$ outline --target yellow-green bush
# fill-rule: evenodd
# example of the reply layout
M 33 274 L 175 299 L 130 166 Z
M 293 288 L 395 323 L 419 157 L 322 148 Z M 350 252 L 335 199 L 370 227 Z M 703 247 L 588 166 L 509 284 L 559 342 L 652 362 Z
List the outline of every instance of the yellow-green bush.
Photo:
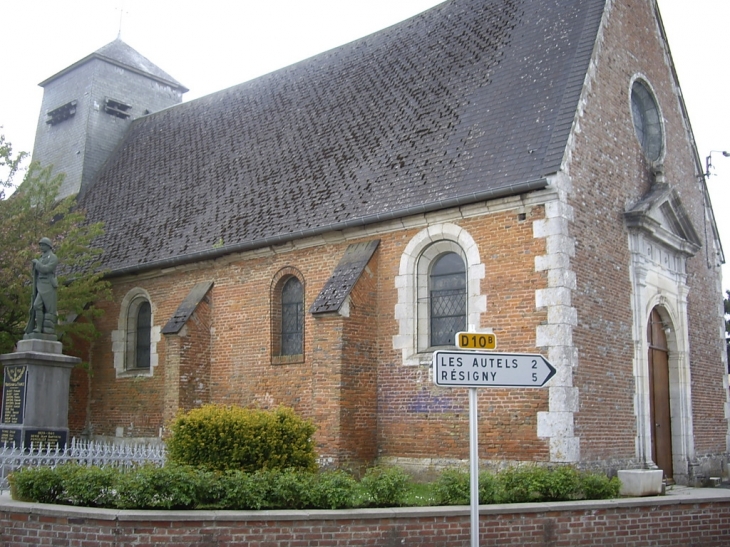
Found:
M 177 416 L 170 426 L 170 435 L 166 442 L 169 460 L 180 464 L 220 471 L 237 470 L 252 472 L 263 469 L 299 469 L 316 470 L 316 457 L 312 436 L 316 429 L 312 422 L 297 416 L 291 409 L 280 407 L 272 411 L 249 409 L 233 406 L 206 405 Z

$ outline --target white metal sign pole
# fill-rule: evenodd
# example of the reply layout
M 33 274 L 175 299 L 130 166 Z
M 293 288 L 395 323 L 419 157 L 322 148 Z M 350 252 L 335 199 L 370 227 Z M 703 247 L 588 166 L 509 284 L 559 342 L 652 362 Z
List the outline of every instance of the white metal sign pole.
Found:
M 541 354 L 484 352 L 474 351 L 444 351 L 438 350 L 433 353 L 433 381 L 439 387 L 469 387 L 470 453 L 471 546 L 479 547 L 479 472 L 477 387 L 511 387 L 538 388 L 543 386 L 558 372 Z M 477 347 L 495 347 L 496 339 L 492 333 L 483 334 L 469 332 L 457 334 L 456 341 L 462 348 Z
M 471 511 L 471 547 L 479 547 L 479 469 L 478 446 L 478 423 L 477 388 L 473 387 L 469 389 L 469 408 L 470 430 L 470 489 Z

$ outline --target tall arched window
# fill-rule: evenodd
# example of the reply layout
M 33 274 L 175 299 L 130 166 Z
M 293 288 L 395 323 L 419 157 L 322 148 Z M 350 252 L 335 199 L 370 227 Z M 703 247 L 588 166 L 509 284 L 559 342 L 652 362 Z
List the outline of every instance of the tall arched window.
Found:
M 282 356 L 299 355 L 303 353 L 303 325 L 304 321 L 303 304 L 303 288 L 301 283 L 297 278 L 292 276 L 284 284 L 282 288 L 281 299 L 281 348 L 280 353 Z
M 456 252 L 448 252 L 437 258 L 433 263 L 429 277 L 430 323 L 430 346 L 449 346 L 454 345 L 454 338 L 456 333 L 466 329 L 466 304 L 467 300 L 466 283 L 466 268 L 463 260 Z
M 480 293 L 482 280 L 485 276 L 485 267 L 480 258 L 478 246 L 468 231 L 454 224 L 444 223 L 429 226 L 416 233 L 407 244 L 401 256 L 398 274 L 393 279 L 399 297 L 394 310 L 399 326 L 398 334 L 393 337 L 393 348 L 400 351 L 405 365 L 431 365 L 433 347 L 454 345 L 443 333 L 467 329 L 470 324 L 480 328 L 481 316 L 486 310 L 486 295 Z
M 152 316 L 151 309 L 151 305 L 147 299 L 140 295 L 131 300 L 127 313 L 126 346 L 125 362 L 127 370 L 140 369 L 150 369 Z
M 151 307 L 149 302 L 145 301 L 141 303 L 137 312 L 136 327 L 136 340 L 135 363 L 135 368 L 144 369 L 150 368 L 151 329 L 152 325 L 151 318 Z
M 114 367 L 118 378 L 137 376 L 151 376 L 158 363 L 157 345 L 160 340 L 161 327 L 154 325 L 154 308 L 148 292 L 140 287 L 135 287 L 126 294 L 121 303 L 117 330 L 112 331 L 112 350 L 114 357 Z

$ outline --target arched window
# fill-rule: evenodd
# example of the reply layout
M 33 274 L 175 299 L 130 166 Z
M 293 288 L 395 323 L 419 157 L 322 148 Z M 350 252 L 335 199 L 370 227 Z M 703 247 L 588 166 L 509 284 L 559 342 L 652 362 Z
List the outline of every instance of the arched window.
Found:
M 144 301 L 140 305 L 137 311 L 136 326 L 136 333 L 135 368 L 146 369 L 150 368 L 151 325 L 151 307 L 148 301 Z
M 138 287 L 129 291 L 125 296 L 121 304 L 118 326 L 118 330 L 112 331 L 112 349 L 114 356 L 114 366 L 117 372 L 117 377 L 144 375 L 152 375 L 152 371 L 158 365 L 157 344 L 160 340 L 160 326 L 154 326 L 154 312 L 149 295 L 144 289 Z
M 303 288 L 301 283 L 297 278 L 292 276 L 283 285 L 281 292 L 281 329 L 280 333 L 281 345 L 280 353 L 282 356 L 299 355 L 303 353 L 303 325 L 304 321 L 303 304 Z
M 271 364 L 287 364 L 300 363 L 304 361 L 305 322 L 305 281 L 300 271 L 288 265 L 276 273 L 271 283 L 271 316 L 270 330 L 271 336 Z
M 429 278 L 430 322 L 430 346 L 454 346 L 454 338 L 456 333 L 466 329 L 466 305 L 467 301 L 466 284 L 466 270 L 464 261 L 456 252 L 448 252 L 440 256 L 433 262 Z
M 142 296 L 138 296 L 132 300 L 129 306 L 127 314 L 126 345 L 127 349 L 125 357 L 126 367 L 127 370 L 138 369 L 150 369 L 151 342 L 151 331 L 152 323 L 151 304 Z
M 453 333 L 450 340 L 448 334 L 467 329 L 469 325 L 480 326 L 482 313 L 486 312 L 486 295 L 481 294 L 481 281 L 485 275 L 485 268 L 480 259 L 478 246 L 467 230 L 450 223 L 443 223 L 427 227 L 417 233 L 408 243 L 402 254 L 398 275 L 393 279 L 399 295 L 395 310 L 395 317 L 399 325 L 399 332 L 393 339 L 393 348 L 401 351 L 404 365 L 431 364 L 433 347 L 453 345 Z

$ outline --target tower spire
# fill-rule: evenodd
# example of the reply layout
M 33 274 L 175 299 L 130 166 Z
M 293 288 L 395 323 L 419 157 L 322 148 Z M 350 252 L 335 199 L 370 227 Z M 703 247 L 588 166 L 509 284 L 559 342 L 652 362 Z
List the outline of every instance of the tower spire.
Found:
M 128 13 L 129 12 L 124 9 L 124 5 L 123 5 L 114 9 L 119 11 L 119 19 L 118 32 L 117 39 L 121 39 L 123 22 L 123 17 L 125 13 L 128 14 Z

